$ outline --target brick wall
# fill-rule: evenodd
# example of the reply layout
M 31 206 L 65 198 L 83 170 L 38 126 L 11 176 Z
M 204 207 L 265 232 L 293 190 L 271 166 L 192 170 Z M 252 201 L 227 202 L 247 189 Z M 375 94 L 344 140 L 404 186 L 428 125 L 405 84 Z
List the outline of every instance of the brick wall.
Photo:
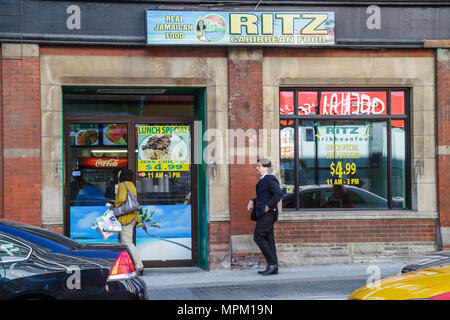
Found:
M 323 221 L 313 222 L 279 222 L 275 224 L 275 237 L 277 243 L 318 243 L 322 242 L 326 243 L 357 242 L 394 242 L 417 241 L 435 241 L 436 220 L 416 219 L 418 220 L 362 220 Z
M 212 269 L 227 268 L 229 267 L 230 255 L 231 251 L 230 244 L 230 224 L 227 222 L 210 222 L 208 225 L 208 268 Z
M 262 104 L 262 58 L 261 51 L 257 50 L 237 49 L 230 49 L 228 59 L 229 99 L 229 128 L 232 130 L 241 129 L 245 132 L 249 129 L 255 129 L 257 133 L 259 129 L 263 129 Z M 249 222 L 249 213 L 245 210 L 249 200 L 256 197 L 255 188 L 258 179 L 255 168 L 256 164 L 251 162 L 255 160 L 246 155 L 243 159 L 233 158 L 229 167 L 230 183 L 230 206 L 231 234 L 236 235 L 253 233 L 253 224 Z M 250 143 L 247 138 L 244 145 L 248 147 Z M 231 146 L 236 144 L 230 141 Z M 238 151 L 235 148 L 231 153 Z
M 450 159 L 450 135 L 449 133 L 450 127 L 450 65 L 449 54 L 450 50 L 446 49 L 438 49 L 438 53 L 436 69 L 437 89 L 437 109 L 436 124 L 437 128 L 438 170 L 438 183 L 439 181 L 438 199 L 440 219 L 440 224 L 442 235 L 444 248 L 450 248 Z
M 39 56 L 27 56 L 28 48 L 21 47 L 18 51 L 13 49 L 21 45 L 6 45 L 7 49 L 2 52 L 3 57 L 1 66 L 2 82 L 2 94 L 3 106 L 2 110 L 3 122 L 3 174 L 4 208 L 3 215 L 5 219 L 9 219 L 39 226 L 41 225 L 41 165 L 40 150 L 41 146 L 40 105 L 40 67 Z
M 255 168 L 257 166 L 253 164 L 236 164 L 234 165 L 230 165 L 229 171 L 230 177 L 230 206 L 231 232 L 233 235 L 252 234 L 254 229 L 254 224 L 250 220 L 250 214 L 246 209 L 249 200 L 256 197 L 255 187 L 258 181 L 258 179 Z
M 59 234 L 63 234 L 63 227 L 61 226 L 45 226 L 45 229 L 50 230 L 48 231 L 54 232 Z
M 277 245 L 279 262 L 282 266 L 291 265 L 367 262 L 388 257 L 392 260 L 404 258 L 412 254 L 415 256 L 435 250 L 433 243 L 436 239 L 436 233 L 437 221 L 430 219 L 415 219 L 411 220 L 397 219 L 381 219 L 378 220 L 307 221 L 297 222 L 278 221 L 275 225 L 275 241 Z M 232 253 L 231 267 L 235 269 L 254 269 L 266 266 L 266 261 L 259 251 L 250 250 Z

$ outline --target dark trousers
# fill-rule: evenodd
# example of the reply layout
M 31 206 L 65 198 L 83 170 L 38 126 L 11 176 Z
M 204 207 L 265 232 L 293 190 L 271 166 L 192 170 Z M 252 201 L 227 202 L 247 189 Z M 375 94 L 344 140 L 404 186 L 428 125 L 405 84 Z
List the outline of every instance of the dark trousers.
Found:
M 274 238 L 274 232 L 275 212 L 270 211 L 261 216 L 257 221 L 254 232 L 254 241 L 258 246 L 263 254 L 266 260 L 268 265 L 278 264 L 276 249 Z

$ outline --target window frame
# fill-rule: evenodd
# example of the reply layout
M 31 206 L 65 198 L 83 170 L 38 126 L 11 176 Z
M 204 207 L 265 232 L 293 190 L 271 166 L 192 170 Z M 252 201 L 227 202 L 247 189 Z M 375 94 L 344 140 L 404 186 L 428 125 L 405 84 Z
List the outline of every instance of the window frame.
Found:
M 3 233 L 0 233 L 0 237 L 2 237 L 10 240 L 14 243 L 16 243 L 23 246 L 27 248 L 28 250 L 27 256 L 19 259 L 7 260 L 9 259 L 0 258 L 0 263 L 6 264 L 11 263 L 15 263 L 27 261 L 30 257 L 33 251 L 32 247 L 17 239 L 9 236 Z
M 411 210 L 411 126 L 410 122 L 411 88 L 407 87 L 325 87 L 280 87 L 278 95 L 279 101 L 278 106 L 279 122 L 285 120 L 294 120 L 294 180 L 295 208 L 282 208 L 283 211 L 291 212 L 300 211 L 321 211 L 327 208 L 300 208 L 299 193 L 300 190 L 298 172 L 299 174 L 299 148 L 298 144 L 299 138 L 299 125 L 301 120 L 318 121 L 330 120 L 339 121 L 343 120 L 352 121 L 386 121 L 387 139 L 387 208 L 335 208 L 325 211 L 366 211 L 395 210 Z M 378 92 L 382 91 L 386 92 L 386 114 L 366 115 L 322 115 L 318 114 L 302 115 L 298 113 L 298 92 L 305 91 L 309 92 L 316 91 L 318 105 L 316 110 L 320 110 L 321 92 Z M 405 208 L 396 208 L 392 206 L 392 120 L 403 120 L 405 131 Z M 391 92 L 404 91 L 404 114 L 391 114 Z M 292 92 L 293 96 L 294 110 L 293 114 L 280 114 L 281 104 L 280 98 L 282 92 Z M 280 134 L 279 146 L 281 147 L 281 136 Z M 281 152 L 280 154 L 280 166 L 281 164 Z

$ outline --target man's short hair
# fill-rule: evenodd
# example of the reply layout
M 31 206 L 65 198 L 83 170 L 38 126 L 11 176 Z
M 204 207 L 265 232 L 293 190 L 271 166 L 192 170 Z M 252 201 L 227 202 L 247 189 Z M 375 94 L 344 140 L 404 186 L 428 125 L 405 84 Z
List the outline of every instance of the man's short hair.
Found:
M 272 166 L 271 162 L 270 160 L 266 158 L 261 158 L 263 159 L 259 159 L 258 162 L 264 167 L 271 168 Z
M 262 166 L 266 168 L 269 168 L 269 171 L 267 172 L 271 173 L 272 171 L 272 162 L 270 160 L 266 158 L 261 158 L 263 159 L 258 159 L 258 162 L 261 163 Z

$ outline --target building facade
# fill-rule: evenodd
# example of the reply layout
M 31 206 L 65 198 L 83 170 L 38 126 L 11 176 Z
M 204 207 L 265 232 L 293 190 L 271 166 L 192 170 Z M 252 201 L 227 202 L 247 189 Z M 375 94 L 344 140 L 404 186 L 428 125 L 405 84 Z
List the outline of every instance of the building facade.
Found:
M 36 225 L 82 241 L 102 241 L 91 225 L 105 210 L 104 203 L 113 200 L 119 169 L 133 169 L 143 216 L 148 223 L 147 233 L 137 227 L 136 242 L 146 266 L 197 266 L 204 269 L 253 267 L 265 261 L 253 241 L 253 224 L 245 205 L 255 194 L 256 176 L 255 165 L 259 157 L 270 158 L 283 191 L 279 218 L 274 231 L 281 266 L 379 261 L 417 255 L 450 247 L 450 210 L 447 181 L 449 84 L 450 8 L 440 1 L 385 4 L 361 1 L 351 6 L 341 1 L 311 4 L 305 1 L 243 1 L 238 7 L 226 1 L 158 1 L 76 2 L 31 0 L 18 3 L 1 2 L 0 118 L 0 218 Z

